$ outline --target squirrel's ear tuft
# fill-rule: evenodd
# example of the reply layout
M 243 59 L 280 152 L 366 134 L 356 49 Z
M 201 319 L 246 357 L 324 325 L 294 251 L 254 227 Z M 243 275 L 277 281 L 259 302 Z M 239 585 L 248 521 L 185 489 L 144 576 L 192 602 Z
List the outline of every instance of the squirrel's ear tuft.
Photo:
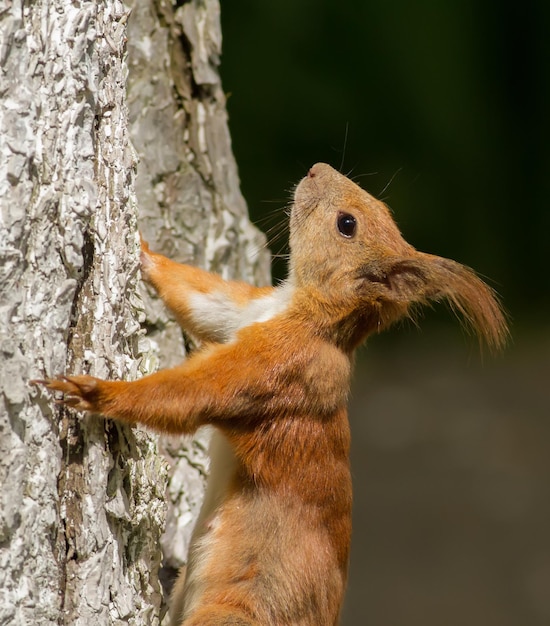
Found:
M 403 305 L 423 304 L 433 301 L 446 300 L 457 315 L 465 322 L 466 326 L 474 331 L 491 349 L 498 350 L 504 347 L 508 337 L 508 329 L 505 314 L 496 293 L 477 276 L 474 271 L 454 261 L 436 256 L 417 252 L 408 257 L 388 257 L 364 274 L 364 278 L 377 286 L 378 300 Z

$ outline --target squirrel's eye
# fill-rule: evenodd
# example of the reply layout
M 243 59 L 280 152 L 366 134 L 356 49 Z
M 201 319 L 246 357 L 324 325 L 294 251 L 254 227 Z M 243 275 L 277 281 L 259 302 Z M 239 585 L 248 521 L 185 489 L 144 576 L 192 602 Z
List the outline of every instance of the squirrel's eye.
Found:
M 356 219 L 351 214 L 340 212 L 337 218 L 337 226 L 339 231 L 341 235 L 347 238 L 352 238 L 356 232 L 357 224 Z

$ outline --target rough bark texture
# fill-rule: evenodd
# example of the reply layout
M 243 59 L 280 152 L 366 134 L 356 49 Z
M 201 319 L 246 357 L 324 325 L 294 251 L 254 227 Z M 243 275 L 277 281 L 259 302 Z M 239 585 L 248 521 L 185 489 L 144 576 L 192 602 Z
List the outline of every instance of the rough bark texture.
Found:
M 227 278 L 239 278 L 264 285 L 269 282 L 269 257 L 265 249 L 265 238 L 249 223 L 245 201 L 240 193 L 237 169 L 231 149 L 224 95 L 217 69 L 221 52 L 221 35 L 218 0 L 185 3 L 177 9 L 170 3 L 159 0 L 152 3 L 134 2 L 128 32 L 129 79 L 128 92 L 132 140 L 139 157 L 137 188 L 140 210 L 140 228 L 153 248 L 183 262 L 190 262 L 219 272 Z M 169 502 L 166 532 L 163 539 L 164 565 L 172 572 L 184 564 L 193 524 L 201 504 L 208 463 L 206 454 L 209 433 L 205 431 L 189 442 L 162 438 L 160 445 L 170 465 Z M 143 290 L 150 340 L 163 368 L 180 362 L 185 351 L 184 339 L 180 330 L 159 301 Z
M 137 197 L 140 209 L 139 224 L 153 247 L 173 256 L 258 282 L 267 281 L 266 256 L 257 254 L 264 241 L 249 224 L 231 152 L 222 92 L 217 71 L 221 39 L 217 0 L 188 2 L 176 8 L 167 3 L 136 3 L 129 21 L 129 8 L 116 0 L 74 3 L 69 0 L 40 0 L 27 6 L 15 0 L 0 11 L 0 349 L 0 624 L 159 624 L 162 598 L 158 577 L 161 556 L 159 542 L 165 519 L 166 463 L 159 454 L 158 437 L 89 416 L 84 418 L 53 406 L 49 398 L 27 384 L 31 378 L 62 372 L 88 372 L 104 377 L 135 377 L 183 358 L 182 335 L 156 300 L 138 286 Z M 172 514 L 166 550 L 171 566 L 180 565 L 205 472 L 204 438 L 180 448 L 173 440 L 159 446 L 171 450 L 174 473 L 169 492 L 179 517 Z M 140 329 L 140 321 L 153 331 L 146 339 Z M 140 161 L 135 179 L 136 151 Z M 126 37 L 129 57 L 125 63 Z

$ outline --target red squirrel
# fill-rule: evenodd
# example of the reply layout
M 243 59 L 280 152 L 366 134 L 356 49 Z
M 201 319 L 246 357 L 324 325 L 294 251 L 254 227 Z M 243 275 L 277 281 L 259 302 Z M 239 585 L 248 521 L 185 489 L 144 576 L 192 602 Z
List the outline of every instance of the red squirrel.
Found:
M 503 347 L 508 333 L 505 318 L 495 293 L 470 270 L 457 262 L 417 251 L 403 239 L 386 206 L 327 164 L 315 164 L 296 187 L 290 218 L 290 262 L 288 279 L 276 288 L 258 288 L 169 260 L 142 243 L 142 272 L 186 331 L 201 341 L 202 347 L 181 365 L 130 382 L 101 380 L 88 375 L 59 377 L 38 382 L 63 395 L 63 404 L 165 433 L 191 434 L 204 425 L 213 425 L 226 452 L 220 478 L 207 498 L 196 528 L 187 570 L 176 584 L 171 611 L 174 626 L 336 626 L 346 583 L 350 543 L 352 494 L 349 461 L 350 436 L 346 408 L 354 350 L 370 335 L 411 314 L 416 305 L 445 299 L 492 349 Z

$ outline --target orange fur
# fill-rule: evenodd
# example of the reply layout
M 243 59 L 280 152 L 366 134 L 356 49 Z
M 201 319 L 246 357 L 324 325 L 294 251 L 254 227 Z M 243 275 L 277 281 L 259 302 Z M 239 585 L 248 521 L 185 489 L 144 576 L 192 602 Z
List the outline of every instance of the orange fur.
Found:
M 210 343 L 180 366 L 132 382 L 104 381 L 85 375 L 42 381 L 49 389 L 63 393 L 66 405 L 171 433 L 192 433 L 204 425 L 214 425 L 224 435 L 234 456 L 233 475 L 202 517 L 190 552 L 187 578 L 177 584 L 174 625 L 335 626 L 345 586 L 351 529 L 351 484 L 348 459 L 349 439 L 346 405 L 354 348 L 368 336 L 408 314 L 413 306 L 444 298 L 491 347 L 502 347 L 507 331 L 501 308 L 492 291 L 470 270 L 453 261 L 418 252 L 404 240 L 385 206 L 326 164 L 316 164 L 297 187 L 291 217 L 291 257 L 289 279 L 283 287 L 257 289 L 239 282 L 228 282 L 197 268 L 177 264 L 142 245 L 142 271 L 185 328 Z

